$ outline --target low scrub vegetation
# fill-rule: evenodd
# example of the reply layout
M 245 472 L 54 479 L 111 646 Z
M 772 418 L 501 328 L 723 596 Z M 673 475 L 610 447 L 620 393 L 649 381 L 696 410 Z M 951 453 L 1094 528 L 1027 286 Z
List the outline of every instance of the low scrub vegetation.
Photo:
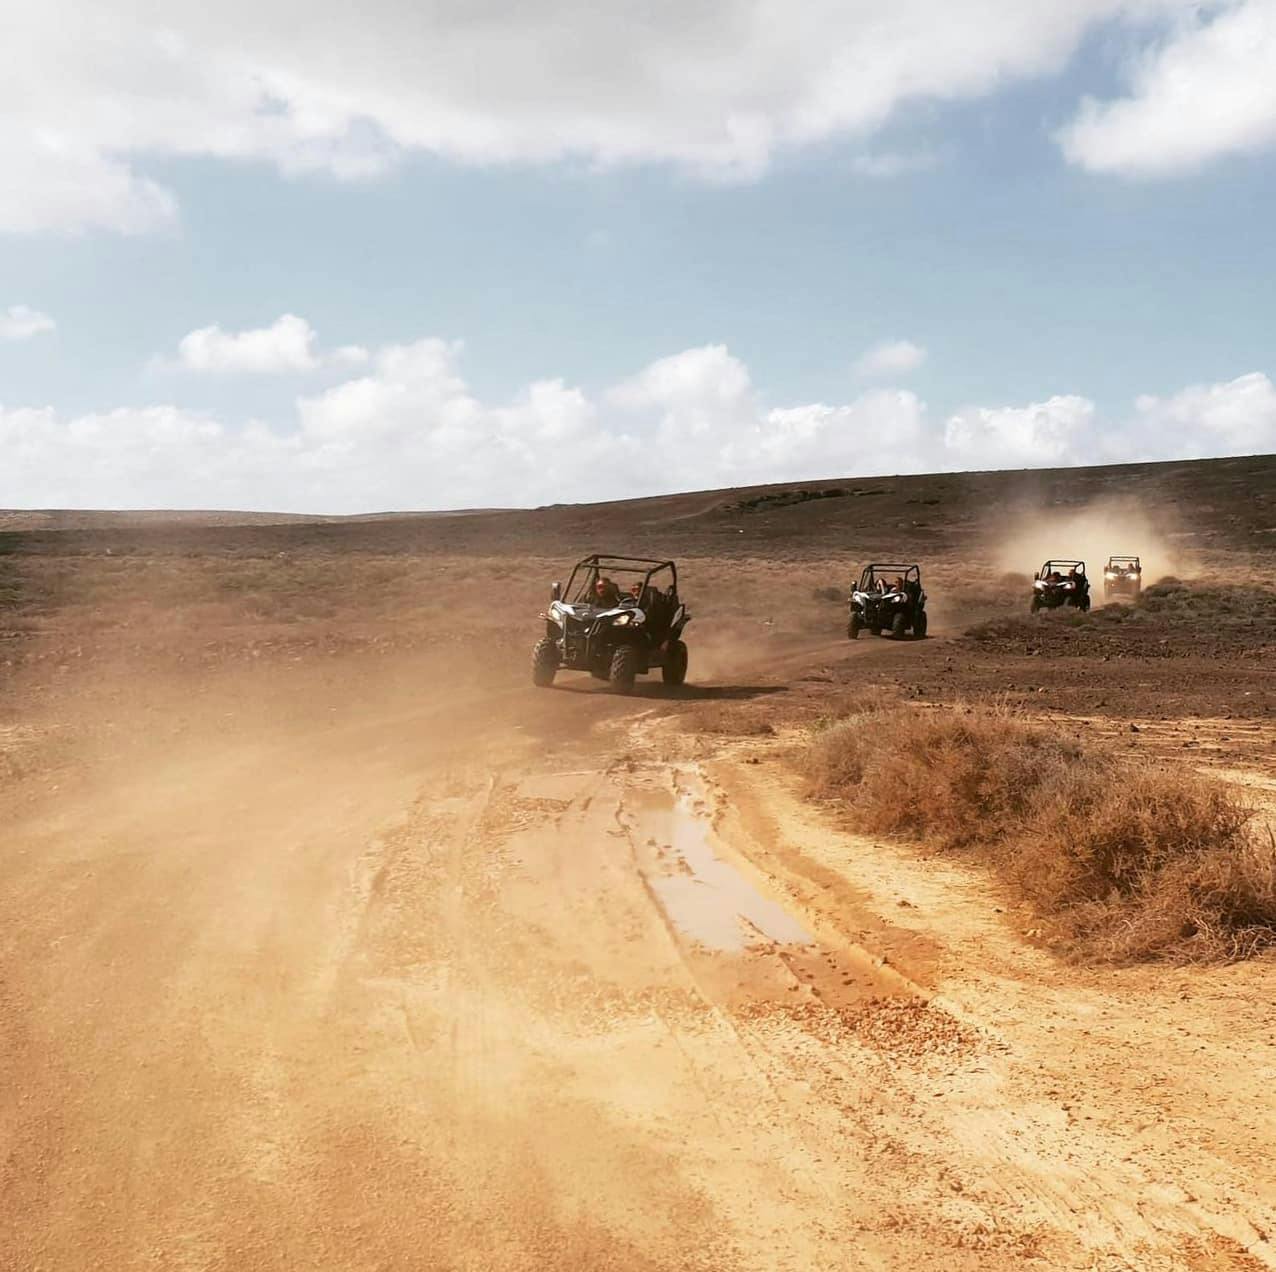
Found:
M 1040 651 L 1073 656 L 1106 655 L 1153 657 L 1188 657 L 1234 651 L 1250 657 L 1269 646 L 1276 628 L 1276 593 L 1261 586 L 1204 586 L 1167 578 L 1149 586 L 1133 604 L 1128 599 L 1102 603 L 1100 588 L 1095 590 L 1095 608 L 1085 613 L 1070 607 L 1028 615 L 1025 604 L 1015 612 L 994 616 L 965 628 L 965 638 L 983 649 L 1020 653 Z
M 1139 599 L 1138 607 L 1147 613 L 1172 620 L 1181 621 L 1202 617 L 1212 622 L 1228 624 L 1262 622 L 1267 623 L 1276 619 L 1276 593 L 1258 585 L 1240 586 L 1209 586 L 1185 583 L 1176 578 L 1167 577 L 1147 588 Z
M 1079 957 L 1116 961 L 1145 959 L 1222 960 L 1243 957 L 1276 942 L 1276 841 L 1253 823 L 1253 813 L 1228 786 L 1194 775 L 1133 763 L 1112 752 L 1034 723 L 1010 708 L 961 706 L 939 709 L 899 704 L 847 717 L 816 734 L 802 757 L 812 796 L 841 804 L 863 832 L 906 836 L 948 851 L 971 853 L 987 863 L 1043 917 L 1059 947 Z

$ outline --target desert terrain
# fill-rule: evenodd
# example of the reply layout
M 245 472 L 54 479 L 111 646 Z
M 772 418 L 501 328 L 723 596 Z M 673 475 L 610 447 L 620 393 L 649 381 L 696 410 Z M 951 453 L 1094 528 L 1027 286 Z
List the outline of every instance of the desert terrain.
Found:
M 1276 809 L 1276 456 L 1121 468 L 854 479 L 532 510 L 310 519 L 238 514 L 0 512 L 0 1260 L 3 1269 L 697 1270 L 918 1268 L 1255 1269 L 1276 1267 L 1276 973 L 1273 852 L 1263 857 Z M 1225 801 L 1251 855 L 1243 901 L 1158 919 L 1157 939 L 1131 943 L 1145 912 L 1096 892 L 1060 916 L 1024 872 L 1041 859 L 1042 825 L 1007 819 L 995 860 L 978 843 L 889 830 L 867 788 L 835 785 L 829 730 L 880 727 L 869 751 L 896 760 L 905 727 L 998 711 L 1035 747 L 1054 738 L 1152 790 Z M 688 684 L 642 679 L 630 697 L 577 673 L 533 689 L 527 663 L 552 583 L 590 550 L 675 557 L 692 619 Z M 932 620 L 927 640 L 846 639 L 846 585 L 873 559 L 920 561 Z M 1097 579 L 1108 553 L 1140 553 L 1149 590 L 1139 605 L 1028 615 L 1031 574 L 1047 556 L 1083 556 Z

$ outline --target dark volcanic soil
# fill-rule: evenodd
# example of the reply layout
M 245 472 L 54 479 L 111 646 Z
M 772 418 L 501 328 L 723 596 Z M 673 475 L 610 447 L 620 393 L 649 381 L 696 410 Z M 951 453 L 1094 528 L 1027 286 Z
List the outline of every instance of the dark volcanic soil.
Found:
M 1270 674 L 1276 637 L 1276 457 L 1075 470 L 839 480 L 535 510 L 305 520 L 256 514 L 4 513 L 0 543 L 0 707 L 10 720 L 73 680 L 85 694 L 107 694 L 124 666 L 181 675 L 248 663 L 289 666 L 315 658 L 427 656 L 520 683 L 548 584 L 588 550 L 676 556 L 692 611 L 693 679 L 746 666 L 779 688 L 790 683 L 788 651 L 828 647 L 823 685 L 853 694 L 879 683 L 919 697 L 1008 694 L 1049 710 L 1088 714 L 1266 718 L 1275 706 Z M 921 562 L 934 638 L 847 661 L 842 594 L 864 560 L 902 557 Z M 1086 556 L 1096 578 L 1108 552 L 1138 552 L 1145 559 L 1147 591 L 1141 604 L 1030 617 L 1026 604 L 1031 573 L 1046 555 Z M 1188 581 L 1156 588 L 1162 573 Z

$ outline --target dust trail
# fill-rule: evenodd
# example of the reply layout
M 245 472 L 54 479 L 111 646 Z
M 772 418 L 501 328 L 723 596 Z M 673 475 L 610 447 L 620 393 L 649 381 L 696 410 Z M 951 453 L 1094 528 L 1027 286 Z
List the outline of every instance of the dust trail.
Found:
M 1031 575 L 1048 558 L 1083 558 L 1092 578 L 1101 578 L 1103 567 L 1111 554 L 1139 555 L 1147 584 L 1164 576 L 1192 573 L 1194 566 L 1191 556 L 1174 543 L 1177 517 L 1173 509 L 1153 506 L 1134 497 L 1115 496 L 1099 499 L 1080 508 L 1015 509 L 997 524 L 994 558 L 998 567 L 1008 572 Z

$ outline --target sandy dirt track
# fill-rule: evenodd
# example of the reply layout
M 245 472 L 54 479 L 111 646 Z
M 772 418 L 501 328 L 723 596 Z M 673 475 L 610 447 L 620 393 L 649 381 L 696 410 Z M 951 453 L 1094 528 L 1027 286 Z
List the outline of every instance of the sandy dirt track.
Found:
M 103 755 L 93 774 L 16 808 L 0 851 L 0 1266 L 17 1269 L 618 1269 L 997 1268 L 1255 1268 L 1276 1266 L 1276 1044 L 1268 964 L 1204 971 L 1077 972 L 1035 950 L 973 874 L 838 832 L 795 799 L 766 742 L 725 743 L 716 757 L 697 757 L 667 729 L 658 693 L 622 701 L 574 680 L 551 692 L 459 682 L 443 690 L 354 694 L 336 677 L 284 711 L 268 704 L 250 719 L 205 705 L 188 730 Z M 839 644 L 836 658 L 873 656 Z

